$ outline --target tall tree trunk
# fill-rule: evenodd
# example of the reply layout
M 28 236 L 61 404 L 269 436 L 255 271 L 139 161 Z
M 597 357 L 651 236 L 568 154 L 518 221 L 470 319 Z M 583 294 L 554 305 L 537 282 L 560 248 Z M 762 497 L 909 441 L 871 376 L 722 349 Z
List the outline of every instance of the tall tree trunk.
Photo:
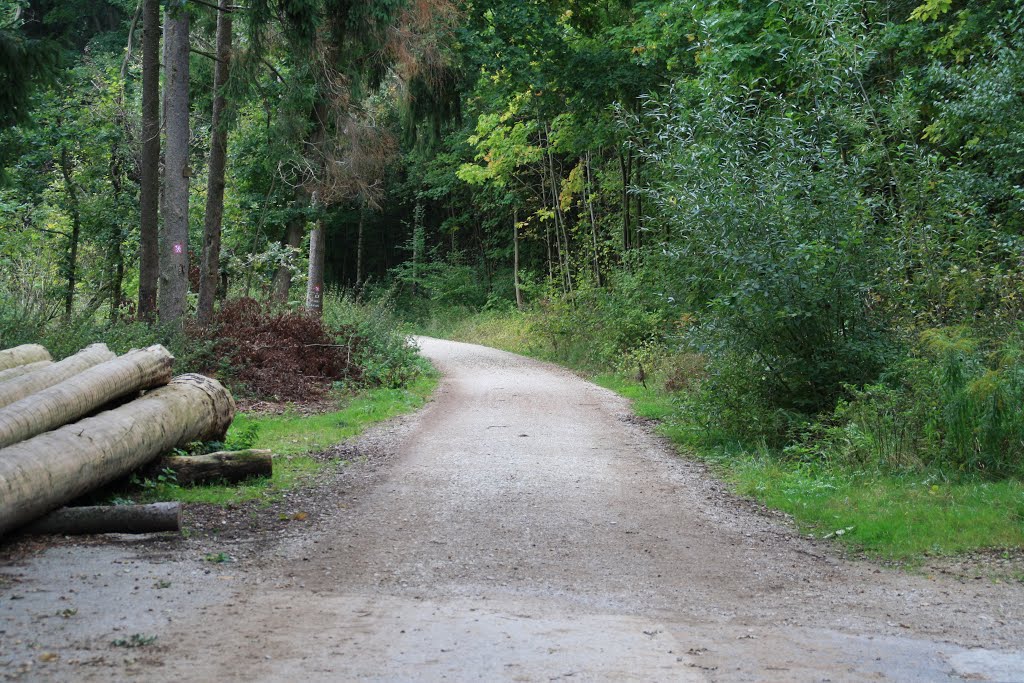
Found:
M 568 293 L 572 293 L 572 276 L 570 254 L 569 238 L 565 224 L 565 218 L 560 205 L 559 190 L 555 171 L 554 158 L 549 144 L 545 144 L 548 158 L 549 176 L 552 206 L 554 211 L 556 238 L 560 236 L 559 262 L 562 268 L 563 288 Z M 545 123 L 545 131 L 546 137 L 549 141 L 549 130 Z
M 189 134 L 189 15 L 183 8 L 165 16 L 165 90 L 164 99 L 166 139 L 163 212 L 164 226 L 160 247 L 159 315 L 161 322 L 180 324 L 185 313 L 188 284 L 189 180 L 190 170 L 188 166 Z
M 324 270 L 325 260 L 325 234 L 322 220 L 318 220 L 310 235 L 308 277 L 306 303 L 306 308 L 308 312 L 318 317 L 322 315 L 323 303 Z
M 112 257 L 115 264 L 115 270 L 112 282 L 111 281 L 110 292 L 111 301 L 109 315 L 110 322 L 115 322 L 119 319 L 122 301 L 125 266 L 121 237 L 120 235 L 114 240 Z
M 318 317 L 322 315 L 326 237 L 322 218 L 320 214 L 320 205 L 317 191 L 312 191 L 311 196 L 311 203 L 317 219 L 310 236 L 307 286 L 306 307 L 308 312 Z M 322 147 L 327 134 L 326 123 L 328 112 L 327 101 L 319 95 L 311 112 L 312 129 L 306 144 L 321 159 Z M 319 168 L 318 173 L 324 173 L 325 169 Z
M 630 176 L 630 165 L 628 152 L 624 155 L 621 148 L 618 153 L 618 157 L 622 182 L 622 215 L 623 221 L 622 236 L 623 252 L 628 251 L 631 246 L 630 239 L 631 231 L 630 208 L 631 204 L 628 191 Z
M 594 273 L 596 284 L 600 287 L 602 284 L 602 275 L 600 270 L 599 249 L 598 245 L 597 228 L 595 213 L 593 203 L 592 177 L 591 170 L 591 154 L 589 149 L 584 160 L 586 177 L 583 191 L 584 193 L 584 200 L 588 210 L 591 228 Z
M 637 192 L 636 197 L 636 244 L 637 248 L 642 248 L 643 244 L 643 237 L 642 233 L 644 225 L 643 204 L 643 195 Z M 638 156 L 635 165 L 635 181 L 637 186 L 640 186 L 642 175 L 642 158 Z
M 364 228 L 366 208 L 360 204 L 357 237 L 356 264 L 356 287 L 361 288 L 363 283 L 364 271 L 363 263 L 364 257 Z
M 67 282 L 67 287 L 64 298 L 65 316 L 68 320 L 72 316 L 76 283 L 78 250 L 81 231 L 81 216 L 79 208 L 78 193 L 72 175 L 71 161 L 66 144 L 61 144 L 60 165 L 64 187 L 72 220 L 72 230 L 70 235 L 65 267 Z
M 159 272 L 158 227 L 159 173 L 160 141 L 159 108 L 160 0 L 143 0 L 142 84 L 142 145 L 140 163 L 140 236 L 138 313 L 143 319 L 152 320 L 156 311 Z
M 517 209 L 513 209 L 513 265 L 514 287 L 517 309 L 522 310 L 524 306 L 523 295 L 521 289 L 519 270 L 520 262 L 519 236 L 518 223 L 518 213 Z
M 273 302 L 280 305 L 284 305 L 288 303 L 293 271 L 288 266 L 282 264 L 276 269 L 273 279 Z M 290 218 L 286 226 L 285 245 L 292 249 L 298 249 L 301 245 L 305 224 L 304 217 L 300 215 Z
M 218 283 L 222 224 L 224 205 L 225 175 L 227 143 L 227 123 L 225 119 L 226 102 L 224 89 L 228 79 L 232 45 L 232 20 L 227 0 L 220 0 L 217 19 L 216 40 L 217 61 L 215 68 L 211 126 L 212 130 L 205 215 L 197 317 L 200 324 L 208 325 L 212 319 Z
M 124 272 L 123 244 L 124 232 L 122 224 L 119 220 L 114 220 L 110 228 L 110 244 L 109 265 L 113 265 L 113 274 L 107 289 L 110 303 L 109 318 L 110 322 L 114 322 L 118 319 L 122 295 Z M 115 206 L 119 206 L 122 192 L 123 170 L 123 160 L 119 141 L 115 141 L 111 150 L 109 172 Z M 118 120 L 123 125 L 123 118 L 119 113 Z M 123 88 L 119 96 L 123 98 Z

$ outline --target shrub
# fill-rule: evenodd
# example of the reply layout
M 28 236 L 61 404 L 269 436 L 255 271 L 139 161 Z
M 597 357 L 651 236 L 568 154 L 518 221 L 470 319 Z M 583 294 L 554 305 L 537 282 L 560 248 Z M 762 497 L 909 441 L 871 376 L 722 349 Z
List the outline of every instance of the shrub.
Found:
M 885 374 L 878 383 L 850 389 L 850 398 L 837 406 L 831 424 L 815 448 L 825 456 L 840 459 L 855 466 L 902 471 L 938 470 L 948 475 L 1019 476 L 1024 474 L 1024 404 L 1024 377 L 1019 340 L 1013 338 L 987 351 L 963 328 L 935 328 L 922 332 L 916 353 Z
M 398 388 L 413 380 L 423 371 L 425 362 L 418 356 L 416 347 L 400 329 L 400 325 L 394 314 L 394 294 L 391 290 L 376 294 L 368 303 L 361 303 L 353 295 L 333 294 L 324 299 L 324 323 L 331 330 L 339 342 L 346 345 L 351 355 L 351 361 L 361 367 L 361 381 L 390 388 Z

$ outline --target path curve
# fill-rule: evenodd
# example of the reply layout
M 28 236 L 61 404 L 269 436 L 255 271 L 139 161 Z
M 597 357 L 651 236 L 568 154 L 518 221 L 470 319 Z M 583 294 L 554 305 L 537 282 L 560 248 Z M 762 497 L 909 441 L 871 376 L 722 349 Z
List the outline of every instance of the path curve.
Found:
M 445 375 L 434 401 L 405 429 L 395 455 L 362 490 L 351 490 L 338 513 L 315 534 L 284 545 L 279 558 L 240 590 L 200 613 L 180 617 L 160 636 L 161 652 L 131 671 L 132 680 L 492 681 L 889 680 L 905 681 L 1024 680 L 1024 656 L 1012 649 L 1024 641 L 1024 587 L 899 574 L 865 562 L 843 561 L 829 545 L 799 537 L 785 519 L 732 496 L 699 465 L 680 458 L 630 415 L 628 402 L 557 367 L 483 347 L 420 337 L 422 351 Z

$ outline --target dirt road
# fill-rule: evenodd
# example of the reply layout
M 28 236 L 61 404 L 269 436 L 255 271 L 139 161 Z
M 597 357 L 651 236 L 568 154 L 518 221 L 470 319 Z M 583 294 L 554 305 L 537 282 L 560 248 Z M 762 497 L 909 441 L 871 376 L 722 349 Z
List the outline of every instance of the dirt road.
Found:
M 50 549 L 25 563 L 2 597 L 0 648 L 9 647 L 8 676 L 43 680 L 266 681 L 455 681 L 1024 680 L 1024 586 L 980 577 L 913 576 L 841 558 L 828 544 L 801 538 L 785 520 L 732 497 L 699 465 L 680 459 L 631 417 L 625 401 L 558 368 L 482 347 L 422 338 L 420 346 L 446 376 L 434 401 L 419 416 L 371 436 L 368 448 L 392 453 L 359 477 L 339 479 L 310 529 L 253 547 L 251 539 L 235 539 L 243 561 L 214 569 L 173 546 L 162 554 L 129 546 Z M 137 632 L 157 634 L 154 645 L 129 650 L 111 647 L 110 638 Z M 31 617 L 53 612 L 61 598 L 79 605 L 73 618 Z M 61 581 L 71 565 L 82 579 L 71 596 Z M 161 582 L 189 588 L 154 597 Z

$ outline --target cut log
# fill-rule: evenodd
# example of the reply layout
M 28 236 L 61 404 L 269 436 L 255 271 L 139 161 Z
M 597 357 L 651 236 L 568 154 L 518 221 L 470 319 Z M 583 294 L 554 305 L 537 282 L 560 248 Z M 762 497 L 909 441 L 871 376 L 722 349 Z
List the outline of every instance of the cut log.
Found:
M 214 481 L 223 481 L 227 483 L 236 483 L 252 477 L 270 477 L 272 473 L 272 451 L 262 449 L 250 449 L 238 451 L 225 451 L 193 456 L 174 456 L 166 458 L 161 462 L 161 467 L 173 470 L 178 484 L 186 485 Z
M 35 371 L 52 365 L 52 361 L 42 360 L 0 371 L 0 383 L 25 375 Z
M 0 409 L 27 396 L 64 381 L 89 368 L 117 357 L 103 344 L 93 344 L 79 352 L 47 367 L 0 384 Z
M 80 419 L 111 401 L 138 391 L 167 384 L 172 376 L 173 356 L 160 344 L 132 352 L 94 366 L 60 383 L 31 394 L 0 409 L 0 449 Z
M 36 535 L 47 534 L 93 534 L 116 533 L 138 534 L 170 531 L 179 532 L 181 528 L 181 505 L 177 502 L 163 502 L 144 505 L 70 507 L 61 508 L 37 520 L 23 529 L 24 533 Z
M 7 532 L 144 465 L 160 455 L 193 442 L 222 439 L 234 416 L 234 402 L 229 392 L 217 381 L 198 375 L 183 375 L 131 402 L 0 450 L 0 536 Z
M 52 360 L 50 353 L 43 346 L 36 344 L 27 344 L 0 351 L 0 370 L 5 370 L 34 362 Z

